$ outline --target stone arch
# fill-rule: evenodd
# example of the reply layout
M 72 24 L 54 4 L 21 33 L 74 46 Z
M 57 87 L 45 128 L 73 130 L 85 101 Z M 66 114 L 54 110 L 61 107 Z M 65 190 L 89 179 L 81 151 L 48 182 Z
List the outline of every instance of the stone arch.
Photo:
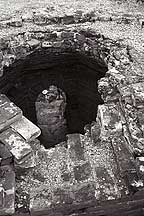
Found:
M 84 105 L 84 101 L 81 102 L 79 110 L 80 116 L 81 114 L 80 109 L 87 109 L 90 114 L 82 111 L 83 115 L 81 118 L 85 118 L 84 123 L 80 123 L 80 130 L 73 128 L 78 126 L 74 120 L 74 125 L 68 132 L 79 132 L 83 133 L 83 129 L 85 124 L 89 123 L 96 118 L 96 112 L 98 104 L 102 103 L 102 101 L 99 94 L 94 92 L 97 91 L 97 81 L 104 76 L 107 69 L 107 60 L 109 53 L 108 47 L 102 53 L 101 47 L 101 41 L 104 36 L 93 34 L 95 33 L 82 30 L 78 31 L 65 31 L 42 32 L 35 32 L 20 34 L 16 36 L 13 36 L 5 41 L 5 45 L 2 51 L 4 53 L 2 63 L 3 68 L 4 66 L 4 74 L 1 78 L 1 92 L 5 94 L 20 107 L 21 107 L 27 117 L 35 123 L 36 123 L 36 119 L 33 102 L 35 101 L 38 95 L 44 88 L 48 87 L 46 83 L 50 78 L 49 73 L 45 72 L 40 79 L 41 72 L 40 74 L 39 70 L 46 71 L 47 66 L 51 71 L 53 67 L 61 73 L 57 76 L 62 76 L 62 78 L 53 77 L 49 83 L 49 84 L 56 84 L 65 91 L 70 91 L 67 96 L 70 106 L 76 106 L 79 102 L 76 103 L 78 93 L 72 93 L 72 91 L 67 89 L 71 81 L 73 91 L 79 84 L 81 92 L 83 87 L 81 82 L 87 83 L 85 84 L 93 89 L 92 97 L 90 94 L 91 90 L 84 92 L 85 96 L 87 97 L 88 103 Z M 16 93 L 20 94 L 19 86 L 21 86 L 23 93 L 19 96 L 21 101 L 16 100 Z M 71 69 L 63 73 L 59 68 L 59 64 L 64 70 L 70 66 L 67 64 L 70 64 Z M 33 98 L 33 100 L 24 101 L 24 96 Z M 28 96 L 25 87 L 25 84 L 29 90 L 29 94 Z M 34 86 L 31 87 L 31 81 L 34 80 Z M 27 104 L 27 107 L 21 105 L 21 102 Z M 66 74 L 70 74 L 70 70 L 74 73 L 72 76 Z M 78 73 L 80 77 L 75 80 L 74 75 L 76 78 Z M 32 80 L 31 74 L 36 78 Z M 93 99 L 92 105 L 88 105 Z M 47 76 L 47 81 L 43 82 Z M 4 85 L 4 83 L 9 83 L 8 85 Z M 67 116 L 69 119 L 69 110 Z M 76 117 L 72 116 L 71 119 Z M 42 80 L 43 84 L 40 84 Z
M 64 29 L 58 29 L 60 30 L 48 31 L 25 32 L 2 39 L 1 58 L 1 71 L 0 86 L 1 92 L 5 94 L 23 110 L 25 115 L 34 123 L 36 123 L 36 114 L 34 104 L 38 95 L 43 89 L 49 87 L 44 84 L 44 86 L 41 85 L 41 81 L 44 80 L 46 75 L 41 79 L 39 75 L 39 69 L 44 70 L 48 67 L 50 68 L 55 67 L 59 70 L 59 65 L 63 62 L 71 62 L 71 66 L 75 64 L 81 69 L 73 68 L 76 70 L 75 77 L 81 70 L 85 70 L 85 79 L 84 82 L 91 79 L 89 86 L 94 85 L 94 90 L 98 91 L 98 80 L 101 79 L 99 82 L 99 91 L 102 97 L 101 100 L 99 93 L 94 94 L 91 98 L 94 101 L 91 105 L 89 101 L 77 102 L 79 103 L 74 102 L 74 106 L 80 106 L 76 115 L 80 116 L 80 120 L 72 114 L 72 102 L 77 100 L 78 95 L 76 93 L 71 97 L 69 93 L 67 96 L 69 106 L 67 106 L 66 113 L 68 120 L 69 133 L 79 132 L 84 134 L 84 126 L 96 120 L 98 105 L 104 102 L 102 100 L 106 101 L 110 98 L 115 96 L 117 92 L 117 85 L 127 83 L 124 73 L 125 67 L 130 65 L 128 51 L 128 47 L 120 42 L 109 39 L 91 30 L 77 29 L 70 30 L 70 29 L 62 30 Z M 67 87 L 59 82 L 55 76 L 49 84 L 55 84 L 63 90 L 67 92 Z M 27 80 L 30 83 L 27 75 L 35 74 L 35 84 L 32 88 L 26 85 Z M 20 96 L 22 103 L 15 100 L 17 96 L 14 96 L 18 93 L 20 85 L 23 92 Z M 84 75 L 81 73 L 80 78 L 77 84 L 74 84 L 74 79 L 72 89 L 76 89 Z M 33 100 L 24 100 L 25 93 L 26 97 L 33 98 Z M 83 64 L 83 68 L 80 68 L 78 64 Z M 123 59 L 123 55 L 126 60 L 123 65 Z M 24 93 L 26 90 L 25 85 L 29 91 L 29 92 Z M 90 105 L 86 108 L 85 103 L 90 104 Z M 94 97 L 98 98 L 96 103 L 94 98 Z M 88 90 L 85 95 L 89 95 Z M 85 108 L 86 111 L 80 111 Z M 88 73 L 86 73 L 87 67 L 88 69 Z M 70 76 L 69 79 L 73 79 Z M 82 86 L 80 90 L 82 92 Z M 77 119 L 74 121 L 71 119 Z M 82 122 L 79 125 L 78 122 Z M 124 69 L 122 68 L 124 64 Z M 96 82 L 92 81 L 96 80 Z

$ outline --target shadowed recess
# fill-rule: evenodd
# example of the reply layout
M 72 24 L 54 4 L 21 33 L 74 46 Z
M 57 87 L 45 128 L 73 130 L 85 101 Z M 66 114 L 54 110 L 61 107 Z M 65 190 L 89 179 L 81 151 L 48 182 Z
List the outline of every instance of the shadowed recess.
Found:
M 66 99 L 67 103 L 66 108 L 65 115 L 67 123 L 68 133 L 83 133 L 83 129 L 86 124 L 90 123 L 95 120 L 97 112 L 97 106 L 103 102 L 98 92 L 98 87 L 97 83 L 100 78 L 105 76 L 105 72 L 107 71 L 107 65 L 98 62 L 94 59 L 84 55 L 77 52 L 71 53 L 64 53 L 58 54 L 50 53 L 50 54 L 45 51 L 37 51 L 24 59 L 13 64 L 10 68 L 6 68 L 4 72 L 4 76 L 0 78 L 0 88 L 1 92 L 5 94 L 18 106 L 23 110 L 25 116 L 29 119 L 34 123 L 37 124 L 36 118 L 35 103 L 38 96 L 43 90 L 48 88 L 50 85 L 54 85 L 61 89 L 66 95 Z

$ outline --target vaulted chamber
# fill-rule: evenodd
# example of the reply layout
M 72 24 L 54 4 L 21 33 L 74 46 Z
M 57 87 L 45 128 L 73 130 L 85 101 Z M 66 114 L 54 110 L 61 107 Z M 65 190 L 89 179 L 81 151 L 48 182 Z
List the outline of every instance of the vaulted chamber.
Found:
M 99 104 L 103 103 L 103 102 L 98 92 L 98 85 L 97 83 L 100 78 L 104 76 L 107 70 L 107 66 L 99 62 L 92 58 L 77 52 L 69 53 L 48 53 L 45 51 L 37 51 L 32 54 L 28 56 L 23 60 L 15 62 L 12 66 L 7 69 L 5 69 L 3 77 L 0 78 L 0 88 L 1 92 L 5 94 L 18 106 L 23 110 L 24 115 L 34 123 L 37 124 L 37 119 L 35 103 L 40 93 L 44 90 L 48 89 L 52 85 L 53 85 L 60 89 L 65 94 L 66 98 L 66 105 L 64 114 L 65 116 L 67 127 L 67 133 L 83 133 L 85 125 L 90 123 L 95 120 L 97 112 L 97 108 Z

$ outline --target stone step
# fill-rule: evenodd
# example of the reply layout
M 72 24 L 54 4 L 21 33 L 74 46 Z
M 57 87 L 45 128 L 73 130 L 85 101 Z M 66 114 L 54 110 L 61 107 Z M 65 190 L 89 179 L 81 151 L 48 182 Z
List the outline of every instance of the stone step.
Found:
M 76 133 L 74 134 L 68 134 L 67 137 L 67 141 L 69 156 L 72 164 L 80 164 L 78 163 L 83 162 L 85 161 L 84 150 L 83 141 L 82 143 L 81 137 L 82 135 Z
M 19 120 L 12 124 L 11 123 L 11 128 L 12 128 L 22 136 L 26 141 L 30 141 L 36 139 L 41 133 L 40 129 L 25 117 L 23 115 Z
M 128 188 L 129 188 L 129 192 L 132 193 L 136 190 L 134 189 L 135 185 L 139 180 L 136 168 L 136 164 L 133 156 L 129 150 L 128 151 L 127 146 L 126 142 L 127 142 L 123 136 L 118 136 L 120 137 L 113 137 L 111 141 L 112 146 L 113 148 L 116 159 L 117 165 L 118 165 L 118 169 L 120 173 L 120 175 L 124 178 Z
M 1 115 L 0 120 L 0 131 L 7 127 L 11 124 L 18 120 L 19 120 L 22 115 L 22 112 L 20 108 L 19 108 L 4 95 L 2 93 L 0 96 L 0 117 Z
M 25 140 L 25 139 L 20 136 L 14 129 L 10 128 L 8 128 L 8 129 L 4 131 L 1 133 L 0 134 L 0 140 L 3 144 L 4 143 L 11 153 L 15 158 L 18 162 L 21 161 L 24 157 L 32 152 L 32 148 L 31 147 Z
M 87 144 L 85 147 L 88 155 L 92 170 L 93 178 L 94 183 L 95 181 L 95 196 L 96 200 L 102 201 L 109 200 L 115 200 L 121 198 L 121 197 L 126 195 L 128 191 L 126 184 L 121 176 L 120 176 L 112 146 L 110 142 L 107 138 L 107 140 L 100 140 L 95 143 L 91 142 L 91 140 L 87 140 Z
M 14 213 L 15 211 L 15 174 L 11 166 L 1 166 L 0 169 L 0 215 L 6 215 L 10 214 L 10 215 Z
M 82 183 L 86 181 L 89 182 L 89 180 L 92 180 L 92 176 L 93 177 L 91 165 L 90 166 L 89 160 L 85 152 L 83 138 L 84 140 L 84 136 L 80 134 L 74 133 L 76 134 L 68 134 L 67 137 L 68 154 L 69 158 L 69 166 L 73 174 L 75 183 Z

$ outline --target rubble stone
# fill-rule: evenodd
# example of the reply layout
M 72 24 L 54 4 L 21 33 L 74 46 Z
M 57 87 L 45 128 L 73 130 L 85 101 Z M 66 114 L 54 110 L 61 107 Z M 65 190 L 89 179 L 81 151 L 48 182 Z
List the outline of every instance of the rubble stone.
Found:
M 22 112 L 20 108 L 19 108 L 6 97 L 5 95 L 1 94 L 0 97 L 0 107 L 1 111 L 0 126 L 0 130 L 2 130 L 8 126 L 12 123 L 18 120 L 22 116 Z
M 10 128 L 0 133 L 0 139 L 6 146 L 18 162 L 20 161 L 26 156 L 31 153 L 32 150 L 30 145 L 15 131 L 13 130 L 15 129 Z
M 26 118 L 23 115 L 22 118 L 15 122 L 16 123 L 11 124 L 11 127 L 23 137 L 26 141 L 30 141 L 35 139 L 39 136 L 41 132 L 40 129 Z

